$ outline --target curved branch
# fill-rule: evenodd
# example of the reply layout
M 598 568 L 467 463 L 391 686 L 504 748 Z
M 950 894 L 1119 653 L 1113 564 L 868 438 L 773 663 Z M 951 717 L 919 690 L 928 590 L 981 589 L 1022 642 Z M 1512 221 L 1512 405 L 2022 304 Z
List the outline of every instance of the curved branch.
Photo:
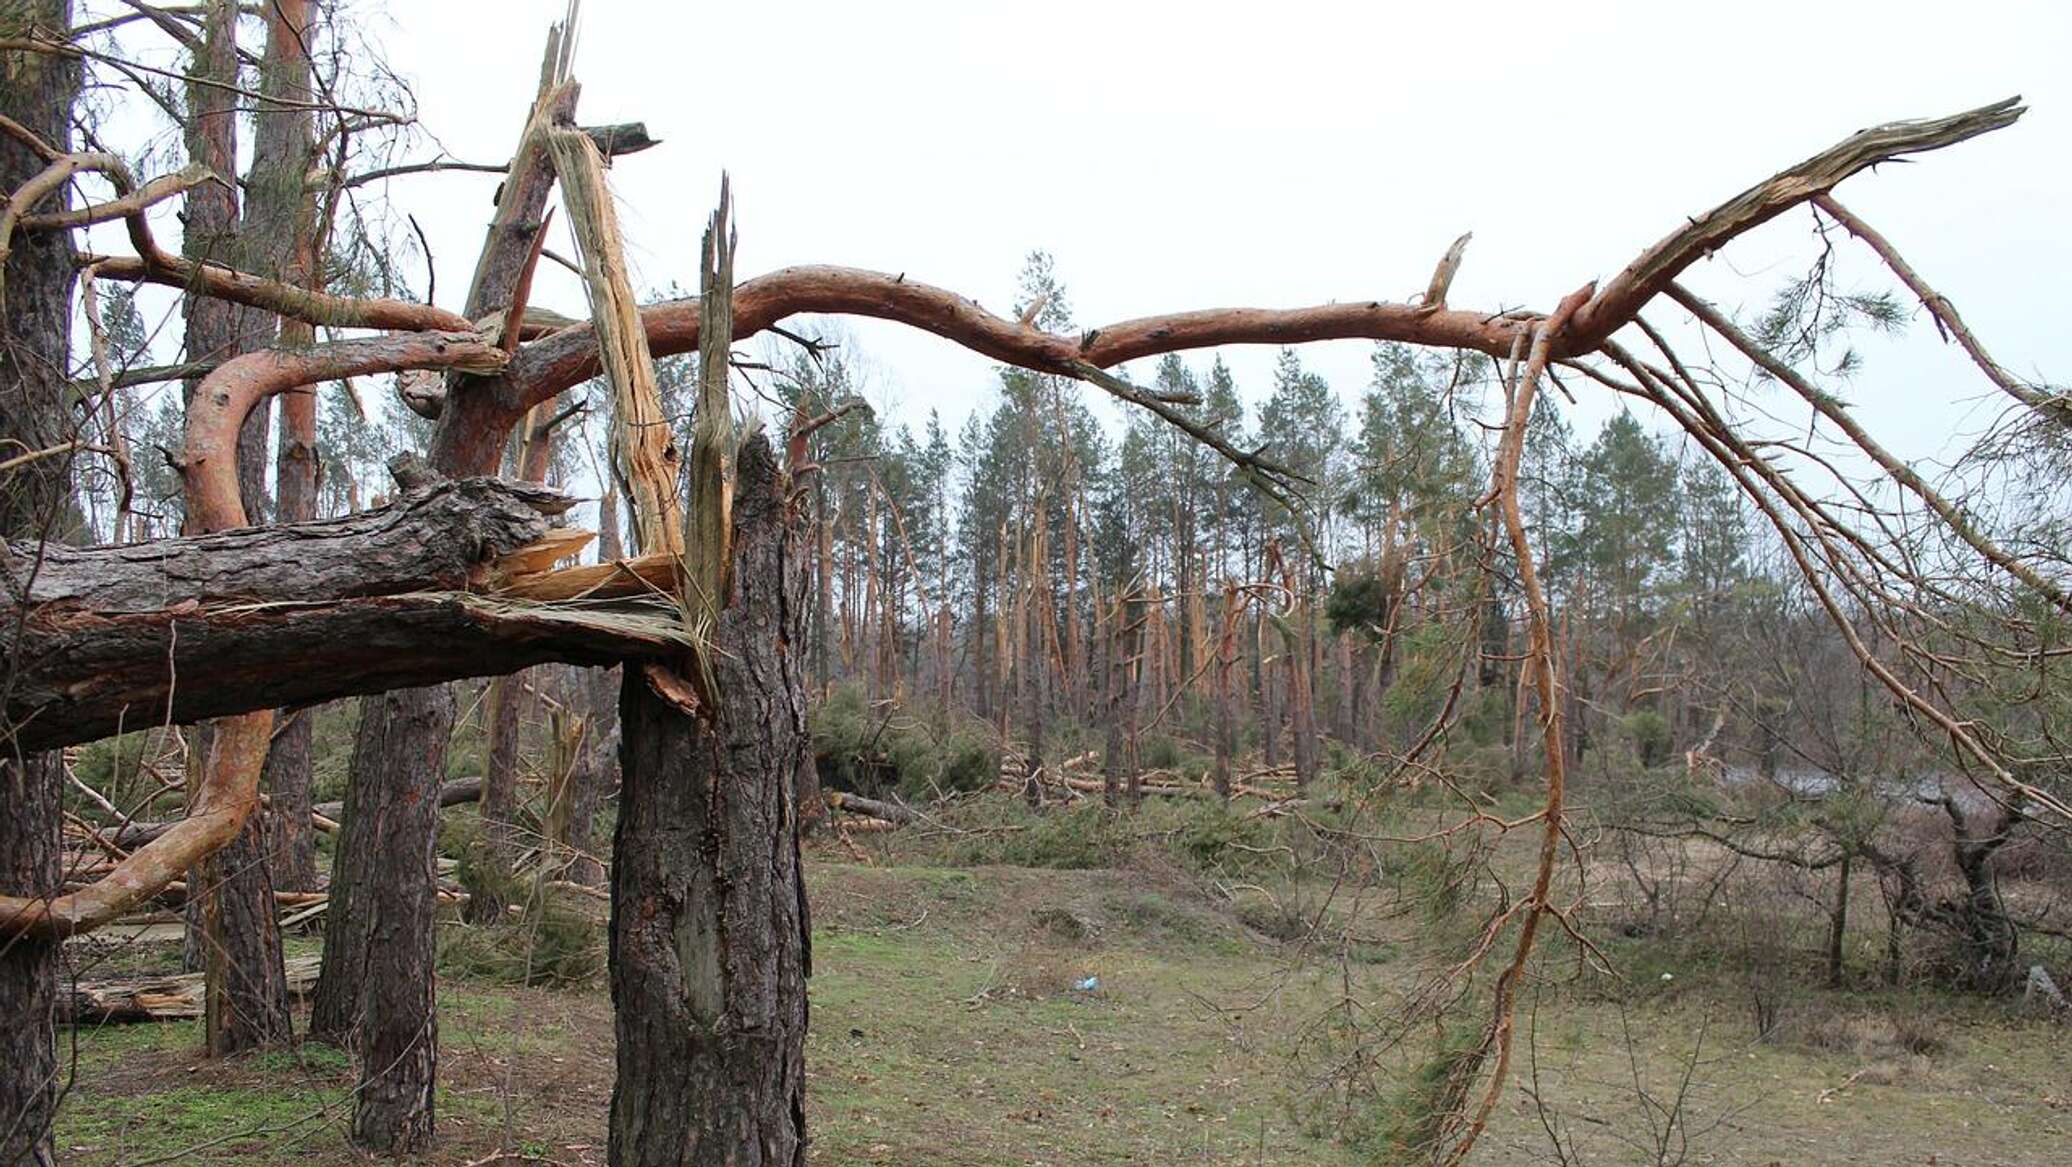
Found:
M 1210 309 L 1124 321 L 1068 338 L 997 315 L 957 293 L 892 274 L 833 265 L 789 267 L 739 284 L 734 292 L 734 335 L 737 340 L 765 330 L 794 315 L 816 313 L 854 315 L 892 321 L 938 335 L 994 359 L 1043 372 L 1076 377 L 1082 364 L 1104 369 L 1139 357 L 1228 344 L 1292 344 L 1331 339 L 1390 340 L 1479 351 L 1500 357 L 1509 352 L 1513 336 L 1530 334 L 1536 314 L 1497 315 L 1368 300 L 1293 309 Z M 521 351 L 510 373 L 521 411 L 597 374 L 595 335 L 587 324 L 548 336 Z M 696 298 L 653 305 L 642 312 L 652 351 L 658 356 L 694 351 L 699 345 L 699 307 Z
M 164 252 L 153 245 L 137 257 L 81 255 L 77 263 L 96 265 L 100 278 L 154 283 L 257 308 L 319 326 L 404 331 L 466 331 L 474 326 L 466 318 L 436 306 L 384 298 L 354 299 L 301 288 L 245 273 L 213 262 L 198 262 Z M 132 239 L 135 243 L 141 215 L 130 217 Z
M 1517 996 L 1543 915 L 1557 914 L 1550 897 L 1564 825 L 1567 742 L 1555 663 L 1551 606 L 1538 578 L 1535 558 L 1519 502 L 1519 476 L 1536 390 L 1562 333 L 1595 290 L 1594 282 L 1566 296 L 1553 315 L 1537 326 L 1524 366 L 1511 386 L 1509 408 L 1486 502 L 1494 502 L 1516 559 L 1519 584 L 1527 605 L 1528 659 L 1539 704 L 1546 784 L 1542 838 L 1531 897 L 1517 905 L 1524 911 L 1511 960 L 1497 978 L 1491 1019 L 1475 1059 L 1477 1063 L 1493 1052 L 1496 1060 L 1483 1096 L 1444 1160 L 1451 1167 L 1462 1162 L 1478 1140 L 1501 1096 L 1507 1079 L 1513 1047 Z
M 501 371 L 509 357 L 496 345 L 471 332 L 423 332 L 339 341 L 292 350 L 268 349 L 228 360 L 202 382 L 187 409 L 185 468 L 190 519 L 204 532 L 245 525 L 236 479 L 236 448 L 239 429 L 248 413 L 267 398 L 290 389 L 322 381 L 376 373 L 435 368 L 489 374 Z
M 57 157 L 42 171 L 31 177 L 13 192 L 8 192 L 0 208 L 0 281 L 4 281 L 4 266 L 10 252 L 13 234 L 29 208 L 63 187 L 74 175 L 83 170 L 126 176 L 127 170 L 120 158 L 106 153 L 75 153 Z M 4 282 L 0 282 L 0 295 L 4 295 Z
M 1504 359 L 1520 336 L 1529 344 L 1543 315 L 1534 312 L 1480 313 L 1427 304 L 1358 301 L 1292 309 L 1209 309 L 1123 321 L 1068 338 L 996 315 L 961 295 L 898 275 L 836 266 L 797 266 L 740 283 L 734 295 L 735 338 L 747 337 L 800 313 L 844 314 L 890 320 L 933 333 L 999 361 L 1076 378 L 1078 364 L 1106 368 L 1140 357 L 1229 344 L 1291 344 L 1333 339 L 1367 339 L 1471 350 Z M 2023 114 L 2018 97 L 1945 118 L 1897 122 L 1868 129 L 1730 199 L 1652 246 L 1610 281 L 1577 313 L 1549 356 L 1559 360 L 1590 353 L 1690 264 L 1733 238 L 1877 163 L 1951 145 L 2011 124 Z M 545 338 L 523 350 L 509 375 L 517 413 L 599 373 L 594 332 L 580 325 Z M 698 348 L 698 302 L 688 299 L 655 305 L 642 312 L 652 351 L 660 357 Z

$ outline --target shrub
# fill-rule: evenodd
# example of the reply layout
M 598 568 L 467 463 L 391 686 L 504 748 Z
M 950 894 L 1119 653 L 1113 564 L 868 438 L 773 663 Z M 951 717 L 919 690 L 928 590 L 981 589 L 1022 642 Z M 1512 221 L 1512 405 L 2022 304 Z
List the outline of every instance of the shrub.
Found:
M 878 797 L 893 789 L 909 800 L 929 800 L 941 794 L 981 790 L 992 784 L 998 774 L 999 756 L 984 725 L 964 716 L 939 732 L 925 721 L 888 704 L 870 705 L 859 685 L 839 685 L 811 715 L 811 737 L 824 786 Z
M 1275 865 L 1276 858 L 1292 859 L 1283 845 L 1278 845 L 1271 820 L 1250 817 L 1213 802 L 1203 802 L 1190 807 L 1186 818 L 1173 837 L 1174 848 L 1181 858 L 1191 866 L 1206 873 L 1227 876 L 1248 875 Z
M 952 846 L 948 861 L 958 865 L 1001 865 L 1064 869 L 1097 869 L 1124 865 L 1135 843 L 1126 823 L 1091 799 L 1070 807 L 1033 812 L 1017 801 L 1002 798 L 985 800 L 982 808 L 986 831 L 959 837 Z
M 561 988 L 591 985 L 604 971 L 607 947 L 599 920 L 556 894 L 547 894 L 528 904 L 525 918 L 488 926 L 450 926 L 441 932 L 437 964 L 442 975 L 502 985 Z
M 1621 722 L 1622 733 L 1629 739 L 1642 768 L 1651 768 L 1662 765 L 1668 760 L 1671 744 L 1671 731 L 1668 721 L 1660 714 L 1651 710 L 1641 710 L 1627 715 Z

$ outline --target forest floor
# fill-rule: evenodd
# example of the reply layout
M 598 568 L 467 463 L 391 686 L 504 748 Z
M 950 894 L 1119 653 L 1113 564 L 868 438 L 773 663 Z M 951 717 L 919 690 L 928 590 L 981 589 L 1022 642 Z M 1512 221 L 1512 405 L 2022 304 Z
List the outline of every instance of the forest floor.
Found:
M 1345 1017 L 1347 995 L 1379 1017 L 1413 980 L 1413 922 L 1398 920 L 1354 959 L 1323 964 L 1274 942 L 1174 871 L 912 866 L 820 845 L 808 860 L 814 919 L 809 1105 L 813 1164 L 1334 1164 L 1378 1161 L 1352 1130 L 1298 1099 L 1315 1098 L 1320 1066 L 1359 1064 L 1330 1022 Z M 1620 995 L 1551 989 L 1521 1040 L 1518 1080 L 1498 1112 L 1478 1162 L 1517 1164 L 1555 1162 L 1528 1090 L 1536 1082 L 1586 1163 L 1655 1162 L 1660 1130 L 1675 1163 L 1682 1138 L 1691 1163 L 2062 1165 L 2072 1144 L 2072 1028 L 2019 1018 L 2009 1007 L 1862 992 L 1824 995 L 1836 1037 L 1818 1047 L 1753 1042 L 1747 1012 L 1727 987 L 1636 959 Z M 57 1137 L 68 1164 L 367 1162 L 344 1143 L 351 1075 L 344 1056 L 318 1045 L 214 1063 L 200 1057 L 195 1023 L 109 1026 L 68 1034 L 75 1069 Z M 612 1071 L 612 1018 L 604 986 L 559 990 L 504 987 L 448 976 L 441 983 L 439 1142 L 425 1164 L 601 1164 Z M 1419 1035 L 1374 1061 L 1399 1067 Z

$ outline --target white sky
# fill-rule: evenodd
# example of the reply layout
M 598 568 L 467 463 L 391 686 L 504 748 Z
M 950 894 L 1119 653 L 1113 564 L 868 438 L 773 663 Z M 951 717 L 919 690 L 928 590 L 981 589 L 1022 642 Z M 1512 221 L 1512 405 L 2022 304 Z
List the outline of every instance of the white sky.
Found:
M 724 165 L 735 180 L 742 278 L 792 263 L 835 263 L 906 272 L 1006 311 L 1026 251 L 1052 250 L 1081 326 L 1181 308 L 1406 297 L 1422 289 L 1437 255 L 1463 229 L 1476 234 L 1450 299 L 1459 306 L 1546 308 L 1585 279 L 1607 276 L 1681 220 L 1868 123 L 1948 113 L 2021 92 L 2033 109 L 2015 128 L 1844 184 L 1838 195 L 1894 239 L 2018 373 L 2072 379 L 2072 341 L 2060 319 L 2072 261 L 2072 16 L 2068 4 L 1855 2 L 1350 4 L 986 3 L 675 3 L 587 0 L 576 61 L 584 123 L 643 120 L 664 146 L 620 161 L 613 177 L 640 282 L 694 281 L 696 243 Z M 358 0 L 353 16 L 415 89 L 425 127 L 459 160 L 507 159 L 536 83 L 543 36 L 564 0 Z M 1907 342 L 1871 342 L 1869 370 L 1847 393 L 1898 451 L 1927 456 L 1987 419 L 1979 383 L 1922 321 Z M 872 394 L 883 412 L 918 424 L 933 405 L 953 427 L 992 392 L 992 365 L 940 339 L 861 320 L 850 331 L 875 366 Z M 495 177 L 446 173 L 396 181 L 387 193 L 417 216 L 433 241 L 441 304 L 458 307 L 489 210 Z M 1690 278 L 1729 307 L 1758 304 L 1812 253 L 1803 211 L 1738 244 Z M 1309 345 L 1303 355 L 1351 400 L 1367 382 L 1367 343 Z M 1229 352 L 1248 398 L 1263 396 L 1272 350 Z M 556 271 L 535 300 L 581 315 L 580 290 Z M 1868 264 L 1855 266 L 1870 285 L 1892 285 Z M 1610 406 L 1586 401 L 1586 423 Z

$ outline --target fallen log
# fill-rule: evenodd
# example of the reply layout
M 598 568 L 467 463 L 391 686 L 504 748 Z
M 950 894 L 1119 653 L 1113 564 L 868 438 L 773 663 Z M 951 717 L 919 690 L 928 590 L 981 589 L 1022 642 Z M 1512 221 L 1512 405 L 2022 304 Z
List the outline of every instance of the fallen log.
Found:
M 535 485 L 475 477 L 421 487 L 391 505 L 335 519 L 269 528 L 241 528 L 154 543 L 80 548 L 14 543 L 0 552 L 0 657 L 16 664 L 0 716 L 12 728 L 14 748 L 32 752 L 91 740 L 135 727 L 196 720 L 474 676 L 499 675 L 551 660 L 598 666 L 681 651 L 680 617 L 652 597 L 649 564 L 611 564 L 557 572 L 549 569 L 588 540 L 587 533 L 549 529 L 549 518 L 574 504 L 566 495 Z
M 181 820 L 134 821 L 118 826 L 102 827 L 99 832 L 99 839 L 125 850 L 141 846 L 159 837 Z M 483 784 L 480 776 L 449 780 L 441 788 L 439 805 L 443 808 L 479 801 Z M 314 828 L 327 834 L 336 832 L 343 815 L 343 801 L 317 803 L 312 809 L 312 824 Z M 92 874 L 91 865 L 83 863 L 66 868 L 76 875 Z
M 830 807 L 856 815 L 894 825 L 902 825 L 918 821 L 920 816 L 909 808 L 894 802 L 871 799 L 840 791 L 828 791 L 825 796 L 827 803 Z
M 203 1012 L 204 972 L 153 977 L 112 979 L 76 983 L 69 994 L 61 994 L 58 1001 L 58 1022 L 73 1025 L 173 1021 L 201 1018 Z M 320 966 L 319 956 L 291 957 L 284 962 L 289 995 L 300 999 L 313 988 Z
M 475 776 L 448 780 L 440 787 L 439 804 L 442 809 L 480 801 L 483 787 L 483 777 Z M 332 820 L 343 820 L 343 802 L 326 802 L 315 804 L 313 814 Z
M 833 827 L 838 835 L 846 835 L 854 833 L 865 833 L 898 829 L 901 824 L 883 820 L 871 819 L 851 819 L 838 821 Z

